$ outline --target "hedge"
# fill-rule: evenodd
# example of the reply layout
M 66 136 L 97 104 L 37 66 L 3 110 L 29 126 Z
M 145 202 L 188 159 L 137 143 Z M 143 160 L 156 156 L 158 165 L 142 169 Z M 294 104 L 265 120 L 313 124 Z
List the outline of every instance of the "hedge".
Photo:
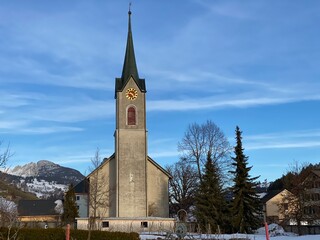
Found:
M 23 240 L 65 240 L 65 229 L 58 228 L 40 229 L 27 228 L 23 228 L 18 230 L 18 238 L 16 239 Z M 94 240 L 139 240 L 139 233 L 110 232 L 104 231 L 91 231 L 91 239 Z M 70 240 L 86 240 L 88 235 L 88 231 L 84 230 L 70 230 Z M 8 232 L 8 228 L 0 228 L 0 239 L 6 239 Z M 11 229 L 11 235 L 15 233 L 17 229 Z

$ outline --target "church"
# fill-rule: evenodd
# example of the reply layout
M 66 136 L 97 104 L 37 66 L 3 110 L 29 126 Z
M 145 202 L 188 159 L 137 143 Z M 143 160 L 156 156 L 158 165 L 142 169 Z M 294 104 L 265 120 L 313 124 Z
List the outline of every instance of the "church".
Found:
M 169 218 L 169 200 L 168 183 L 170 178 L 170 174 L 158 164 L 148 155 L 147 142 L 146 113 L 146 95 L 147 93 L 145 79 L 139 77 L 135 56 L 131 26 L 131 12 L 129 9 L 128 18 L 128 34 L 123 68 L 121 77 L 115 79 L 116 127 L 114 135 L 115 147 L 115 151 L 110 157 L 103 160 L 102 164 L 87 176 L 89 184 L 87 211 L 87 216 L 78 218 L 77 223 L 78 229 L 88 229 L 88 219 L 93 217 L 98 220 L 96 229 L 115 231 L 130 231 L 151 230 L 172 229 L 174 224 L 174 219 Z

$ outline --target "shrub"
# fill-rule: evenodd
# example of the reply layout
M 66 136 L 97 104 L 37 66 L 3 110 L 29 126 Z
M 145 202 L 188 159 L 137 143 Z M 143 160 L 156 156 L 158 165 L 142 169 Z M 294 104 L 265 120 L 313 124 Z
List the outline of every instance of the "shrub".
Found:
M 65 229 L 57 228 L 43 229 L 27 228 L 23 228 L 18 230 L 18 238 L 16 239 L 23 240 L 65 240 Z M 112 232 L 103 231 L 91 231 L 91 239 L 98 240 L 139 240 L 139 234 L 137 233 Z M 86 240 L 88 235 L 88 231 L 84 230 L 71 230 L 70 235 L 70 239 L 75 240 Z M 6 228 L 0 228 L 0 239 L 7 239 L 8 229 Z M 11 230 L 11 237 L 17 229 L 13 229 L 15 231 Z

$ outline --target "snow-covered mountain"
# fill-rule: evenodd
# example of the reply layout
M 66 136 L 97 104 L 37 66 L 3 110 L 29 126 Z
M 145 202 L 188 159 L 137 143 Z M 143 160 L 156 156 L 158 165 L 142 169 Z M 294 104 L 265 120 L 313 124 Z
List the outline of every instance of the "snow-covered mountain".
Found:
M 24 191 L 29 192 L 36 194 L 39 198 L 45 198 L 61 196 L 67 189 L 71 183 L 75 185 L 82 180 L 83 180 L 84 176 L 78 171 L 74 169 L 61 166 L 50 161 L 46 160 L 42 160 L 35 163 L 32 162 L 21 166 L 17 166 L 11 169 L 9 169 L 5 175 L 5 180 L 9 183 L 14 185 L 20 189 Z
M 36 163 L 32 162 L 21 166 L 19 165 L 13 168 L 14 169 L 9 169 L 7 173 L 11 175 L 19 176 L 24 178 L 35 177 L 49 181 L 54 181 L 61 184 L 67 184 L 67 185 L 71 183 L 75 184 L 82 180 L 84 177 L 80 172 L 74 169 L 61 166 L 50 161 L 46 160 L 41 160 Z

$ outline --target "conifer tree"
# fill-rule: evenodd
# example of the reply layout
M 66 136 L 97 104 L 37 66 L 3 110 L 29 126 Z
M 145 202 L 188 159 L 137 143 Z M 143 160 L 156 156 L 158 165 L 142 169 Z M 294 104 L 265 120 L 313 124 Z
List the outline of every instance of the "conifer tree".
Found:
M 247 163 L 248 158 L 243 152 L 242 143 L 242 139 L 241 132 L 238 126 L 236 128 L 236 145 L 234 149 L 235 157 L 232 158 L 233 162 L 232 164 L 236 169 L 230 173 L 234 174 L 234 184 L 232 189 L 233 193 L 233 197 L 231 209 L 232 223 L 234 231 L 244 233 L 251 233 L 253 229 L 256 229 L 260 224 L 259 216 L 260 212 L 260 201 L 256 193 L 256 185 L 255 180 L 259 177 L 251 177 L 249 173 L 252 167 L 247 167 L 248 161 Z
M 222 191 L 222 184 L 219 175 L 217 166 L 213 163 L 210 150 L 207 155 L 207 160 L 205 164 L 205 168 L 202 181 L 200 184 L 199 189 L 196 195 L 196 213 L 197 220 L 200 225 L 202 230 L 206 230 L 208 233 L 210 227 L 211 232 L 218 232 L 223 224 L 223 211 L 226 206 Z
M 73 184 L 70 184 L 68 190 L 65 195 L 63 206 L 63 208 L 62 221 L 66 223 L 73 224 L 75 220 L 75 218 L 79 216 L 78 210 L 76 202 L 76 197 L 74 189 Z

